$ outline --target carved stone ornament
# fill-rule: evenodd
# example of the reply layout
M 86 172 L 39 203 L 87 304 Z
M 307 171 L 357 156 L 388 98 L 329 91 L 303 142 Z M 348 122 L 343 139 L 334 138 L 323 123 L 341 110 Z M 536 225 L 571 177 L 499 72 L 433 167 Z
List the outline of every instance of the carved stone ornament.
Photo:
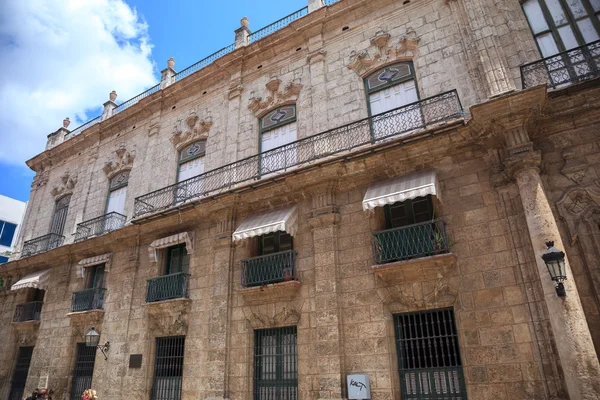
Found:
M 26 321 L 28 322 L 12 323 L 12 325 L 15 331 L 16 340 L 19 346 L 33 346 L 36 344 L 40 322 L 41 321 Z
M 457 300 L 458 294 L 458 277 L 438 279 L 426 293 L 418 293 L 413 285 L 399 285 L 382 288 L 377 289 L 377 293 L 381 300 L 392 313 L 401 312 L 413 311 L 453 306 Z
M 51 195 L 56 199 L 62 197 L 67 194 L 72 194 L 74 188 L 77 181 L 77 175 L 71 175 L 69 171 L 66 171 L 60 178 L 59 182 L 53 187 L 51 191 Z
M 207 139 L 209 131 L 213 124 L 212 118 L 209 111 L 205 119 L 201 119 L 197 116 L 196 111 L 192 110 L 189 115 L 185 120 L 179 120 L 175 126 L 170 140 L 177 150 L 181 150 L 185 145 L 198 140 L 203 140 Z
M 368 48 L 358 51 L 352 51 L 346 66 L 353 70 L 360 76 L 364 76 L 367 71 L 382 66 L 391 62 L 409 58 L 413 58 L 420 40 L 413 28 L 409 27 L 404 36 L 399 39 L 395 44 L 391 42 L 391 35 L 383 30 L 378 31 L 371 39 L 371 44 Z
M 186 298 L 168 300 L 144 304 L 148 312 L 149 318 L 149 329 L 154 336 L 179 335 L 186 335 L 188 328 L 188 314 L 190 310 L 191 299 Z
M 564 150 L 562 155 L 565 160 L 565 164 L 561 170 L 562 174 L 577 184 L 581 182 L 585 176 L 586 172 L 588 168 L 588 164 L 582 161 L 582 157 L 578 157 L 574 150 L 570 149 Z
M 573 188 L 565 193 L 561 200 L 555 203 L 559 214 L 566 223 L 569 232 L 571 246 L 577 242 L 582 222 L 591 221 L 594 214 L 600 211 L 600 180 L 598 180 L 584 188 L 578 187 Z
M 228 91 L 228 99 L 231 100 L 235 98 L 240 96 L 243 90 L 243 86 L 241 82 L 241 79 L 237 79 L 233 81 L 230 84 Z
M 300 82 L 300 77 L 295 77 L 294 79 L 284 86 L 283 90 L 280 90 L 281 80 L 273 76 L 265 86 L 270 94 L 264 99 L 261 97 L 255 96 L 253 92 L 249 102 L 248 109 L 252 111 L 257 117 L 266 110 L 279 106 L 286 102 L 294 102 L 297 100 L 303 86 Z
M 301 316 L 300 312 L 292 306 L 287 306 L 278 314 L 272 317 L 263 314 L 257 309 L 252 309 L 246 306 L 243 310 L 245 316 L 250 325 L 254 329 L 258 329 L 273 328 L 285 326 L 296 325 L 299 323 Z
M 103 168 L 104 171 L 109 178 L 121 171 L 132 168 L 135 157 L 135 151 L 127 152 L 125 143 L 121 143 L 118 148 L 115 152 L 116 157 L 106 162 Z

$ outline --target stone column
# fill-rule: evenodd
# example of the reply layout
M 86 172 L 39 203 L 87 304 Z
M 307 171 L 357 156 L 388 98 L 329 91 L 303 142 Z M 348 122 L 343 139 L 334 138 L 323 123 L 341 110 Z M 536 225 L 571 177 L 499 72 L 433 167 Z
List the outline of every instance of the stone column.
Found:
M 505 160 L 506 169 L 515 179 L 518 187 L 535 256 L 535 260 L 540 276 L 551 325 L 563 371 L 570 399 L 600 399 L 600 368 L 577 289 L 567 256 L 565 260 L 567 279 L 564 283 L 567 297 L 557 297 L 554 284 L 541 257 L 546 249 L 545 242 L 553 239 L 556 248 L 565 249 L 549 202 L 544 190 L 540 176 L 541 152 L 531 152 L 513 156 Z
M 161 72 L 161 76 L 160 89 L 163 89 L 169 86 L 175 82 L 176 72 L 174 69 L 175 61 L 173 57 L 171 57 L 167 62 L 167 69 L 162 70 Z
M 110 94 L 109 97 L 111 99 L 103 104 L 104 107 L 101 118 L 101 122 L 109 118 L 113 115 L 116 108 L 117 108 L 117 104 L 115 102 L 117 95 L 116 91 L 113 90 Z
M 338 260 L 338 234 L 340 215 L 335 205 L 334 188 L 328 187 L 324 189 L 316 191 L 312 200 L 312 216 L 308 221 L 312 228 L 313 236 L 315 280 L 315 323 L 316 333 L 314 337 L 314 350 L 312 361 L 315 376 L 312 382 L 312 393 L 311 398 L 338 399 L 343 398 L 345 393 L 344 360 L 343 336 L 341 328 L 341 314 L 339 304 L 339 293 Z
M 324 6 L 323 1 L 324 0 L 308 0 L 308 12 L 310 13 L 319 9 Z
M 235 30 L 235 49 L 245 46 L 249 44 L 249 37 L 251 33 L 250 29 L 248 28 L 249 24 L 249 20 L 247 17 L 243 17 L 240 22 L 241 27 Z

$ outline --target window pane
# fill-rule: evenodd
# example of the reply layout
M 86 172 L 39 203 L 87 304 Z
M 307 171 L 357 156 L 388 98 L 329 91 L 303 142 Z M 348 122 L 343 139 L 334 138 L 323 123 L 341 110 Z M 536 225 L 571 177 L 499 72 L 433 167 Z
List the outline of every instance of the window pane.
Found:
M 592 23 L 591 18 L 585 18 L 585 19 L 578 21 L 577 24 L 583 36 L 586 43 L 589 43 L 600 39 L 598 33 Z
M 551 33 L 548 33 L 537 37 L 537 41 L 541 51 L 543 58 L 548 57 L 559 53 L 558 48 Z
M 590 0 L 590 2 L 595 12 L 596 11 L 600 11 L 600 0 Z
M 292 250 L 292 238 L 289 234 L 284 232 L 280 232 L 280 242 L 279 251 L 283 251 Z
M 559 1 L 560 0 L 546 0 L 546 4 L 549 9 L 554 21 L 557 26 L 563 25 L 568 23 L 563 9 Z
M 262 237 L 262 254 L 264 255 L 271 254 L 275 252 L 276 241 L 275 236 L 274 234 L 270 234 Z
M 2 264 L 8 262 L 8 257 L 2 256 L 0 256 L 0 264 Z M 0 286 L 1 288 L 1 284 Z
M 549 29 L 540 6 L 537 0 L 529 0 L 523 3 L 523 8 L 529 22 L 534 33 L 538 33 Z
M 560 28 L 558 28 L 558 31 L 562 40 L 566 50 L 568 50 L 579 46 L 579 45 L 571 27 L 571 26 L 567 25 Z
M 2 231 L 0 235 L 0 245 L 10 247 L 14 236 L 15 231 L 17 226 L 14 224 L 9 223 L 5 222 Z
M 581 1 L 582 0 L 567 0 L 567 2 L 575 18 L 579 18 L 583 17 L 587 15 L 587 12 L 584 7 Z

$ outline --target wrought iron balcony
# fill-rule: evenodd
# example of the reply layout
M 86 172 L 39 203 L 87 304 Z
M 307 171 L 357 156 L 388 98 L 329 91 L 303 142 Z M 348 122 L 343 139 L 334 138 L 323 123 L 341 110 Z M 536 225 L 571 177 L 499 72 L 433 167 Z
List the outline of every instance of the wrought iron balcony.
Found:
M 416 131 L 436 124 L 458 119 L 463 117 L 462 107 L 456 89 L 399 108 L 332 129 L 224 166 L 136 198 L 134 206 L 134 218 L 164 210 L 190 200 L 194 200 L 228 190 L 240 184 L 262 178 L 327 157 L 354 150 L 359 147 L 380 143 L 387 140 L 411 135 Z
M 93 236 L 97 236 L 123 227 L 126 221 L 127 217 L 119 213 L 113 212 L 101 216 L 81 223 L 77 225 L 77 229 L 75 235 L 75 240 L 76 242 L 84 240 Z
M 445 229 L 445 224 L 442 219 L 435 220 L 382 231 L 373 233 L 373 247 L 375 262 L 377 264 L 383 264 L 398 261 L 430 256 L 449 252 L 448 240 Z
M 146 302 L 148 303 L 179 298 L 188 298 L 188 286 L 189 274 L 183 273 L 176 273 L 148 279 L 147 284 Z
M 17 305 L 15 311 L 13 322 L 39 321 L 41 313 L 43 302 L 39 301 L 35 301 Z
M 71 312 L 77 312 L 93 310 L 102 310 L 106 289 L 104 288 L 91 288 L 80 291 L 73 292 L 72 299 Z
M 247 287 L 260 286 L 268 284 L 281 282 L 285 281 L 296 280 L 295 267 L 295 257 L 297 253 L 292 250 L 277 253 L 245 259 L 241 261 L 242 266 L 241 283 L 242 287 Z
M 22 257 L 26 257 L 34 255 L 48 251 L 58 247 L 62 245 L 64 241 L 65 237 L 54 233 L 49 233 L 49 234 L 36 238 L 30 240 L 25 242 L 24 243 L 21 255 Z
M 555 88 L 600 77 L 600 40 L 537 61 L 520 67 L 521 71 L 522 87 L 525 88 L 541 85 L 547 85 L 548 87 Z

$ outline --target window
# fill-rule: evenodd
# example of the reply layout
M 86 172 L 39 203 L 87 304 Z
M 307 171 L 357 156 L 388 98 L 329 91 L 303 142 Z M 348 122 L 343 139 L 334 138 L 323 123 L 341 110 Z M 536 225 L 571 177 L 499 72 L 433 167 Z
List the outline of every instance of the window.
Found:
M 466 393 L 456 326 L 453 310 L 449 309 L 435 310 L 394 315 L 394 321 L 401 388 L 403 399 L 428 399 L 432 398 L 457 399 L 466 399 Z
M 17 226 L 16 224 L 8 223 L 9 222 L 0 221 L 0 245 L 10 247 L 16 230 Z
M 71 195 L 66 195 L 61 198 L 56 202 L 55 209 L 52 220 L 51 225 L 50 232 L 59 235 L 63 235 L 64 230 L 70 202 L 71 198 Z
M 130 171 L 126 171 L 120 173 L 111 179 L 109 185 L 109 192 L 106 209 L 106 214 L 114 212 L 124 215 L 125 209 L 125 204 L 127 192 L 128 181 L 129 179 Z
M 104 282 L 105 264 L 99 264 L 101 265 L 96 265 L 88 268 L 89 274 L 87 285 L 87 289 L 96 288 L 103 288 Z
M 289 250 L 292 250 L 292 239 L 291 235 L 285 232 L 280 231 L 260 236 L 259 239 L 259 255 L 265 255 L 277 253 Z
M 166 275 L 178 273 L 188 273 L 189 269 L 189 255 L 188 255 L 185 243 L 183 243 L 178 245 L 167 248 L 167 252 L 165 273 Z
M 298 396 L 297 341 L 297 331 L 296 326 L 272 329 L 255 330 L 254 375 L 254 400 L 276 399 L 281 400 L 296 400 Z
M 8 262 L 8 257 L 4 256 L 0 256 L 0 264 L 2 264 Z M 0 286 L 1 288 L 1 284 Z
M 204 173 L 204 159 L 206 148 L 206 141 L 197 141 L 185 147 L 179 152 L 178 169 L 178 175 L 177 182 L 180 182 L 198 175 Z
M 429 221 L 433 219 L 434 214 L 433 207 L 432 196 L 429 195 L 425 197 L 418 197 L 414 199 L 408 199 L 403 202 L 398 202 L 384 207 L 386 222 L 386 229 L 391 229 Z
M 76 352 L 76 359 L 73 374 L 72 386 L 70 396 L 71 400 L 80 400 L 83 391 L 92 387 L 92 380 L 95 362 L 97 347 L 89 347 L 84 343 L 77 343 Z
M 185 336 L 177 336 L 175 337 L 168 337 L 156 338 L 156 351 L 154 381 L 152 391 L 152 400 L 176 400 L 181 399 L 182 391 L 182 383 L 184 359 Z
M 548 57 L 556 54 L 600 39 L 600 1 L 596 0 L 527 0 L 521 3 L 542 57 Z
M 18 357 L 13 376 L 8 400 L 20 400 L 27 396 L 24 394 L 24 390 L 32 357 L 33 347 L 19 347 Z
M 260 153 L 269 152 L 261 156 L 261 174 L 265 174 L 282 170 L 295 166 L 297 163 L 297 149 L 295 145 L 285 146 L 297 140 L 296 109 L 296 105 L 285 105 L 269 112 L 259 120 L 260 136 Z M 277 148 L 280 150 L 270 151 Z

